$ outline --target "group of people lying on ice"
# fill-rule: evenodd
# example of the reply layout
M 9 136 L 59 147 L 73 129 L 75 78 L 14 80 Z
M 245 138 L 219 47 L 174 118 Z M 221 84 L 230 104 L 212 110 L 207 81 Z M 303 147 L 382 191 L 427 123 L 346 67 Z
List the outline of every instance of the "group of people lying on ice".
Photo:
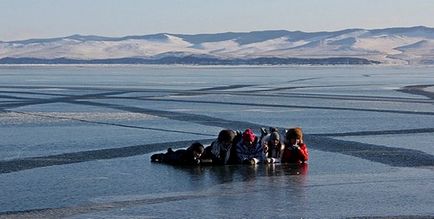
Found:
M 216 140 L 211 143 L 211 145 L 205 148 L 201 143 L 195 142 L 186 149 L 181 149 L 173 151 L 170 147 L 166 153 L 152 154 L 151 161 L 171 164 L 176 165 L 194 165 L 201 164 L 214 165 L 237 164 L 278 163 L 303 163 L 308 161 L 308 150 L 306 145 L 303 140 L 302 128 L 292 128 L 286 131 L 284 135 L 283 140 L 277 128 L 270 128 L 269 131 L 263 128 L 261 130 L 261 135 L 259 139 L 249 127 L 243 133 L 232 130 L 221 130 Z

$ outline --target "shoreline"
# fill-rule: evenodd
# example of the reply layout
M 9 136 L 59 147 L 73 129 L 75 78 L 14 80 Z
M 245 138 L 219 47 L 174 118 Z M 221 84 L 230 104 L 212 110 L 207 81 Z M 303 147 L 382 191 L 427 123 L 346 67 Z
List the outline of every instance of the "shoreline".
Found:
M 301 64 L 275 65 L 214 65 L 176 64 L 0 64 L 0 68 L 5 67 L 147 67 L 170 68 L 228 68 L 315 68 L 319 67 L 323 68 L 338 67 L 345 67 L 343 68 L 352 67 L 392 67 L 415 68 L 430 68 L 434 67 L 434 65 L 420 65 L 398 64 L 333 64 L 321 65 L 309 64 L 303 65 Z

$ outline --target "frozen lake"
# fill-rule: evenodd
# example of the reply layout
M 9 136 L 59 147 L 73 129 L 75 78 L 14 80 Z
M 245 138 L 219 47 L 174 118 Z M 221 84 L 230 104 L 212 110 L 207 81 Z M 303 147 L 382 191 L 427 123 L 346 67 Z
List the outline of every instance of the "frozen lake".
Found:
M 296 218 L 392 217 L 434 217 L 434 67 L 343 66 L 339 67 L 238 67 L 135 66 L 0 66 L 0 211 L 0 218 Z M 151 163 L 149 158 L 152 153 L 163 151 L 169 147 L 176 148 L 185 147 L 196 140 L 208 145 L 223 127 L 240 130 L 250 127 L 259 135 L 259 128 L 270 126 L 285 128 L 299 126 L 303 128 L 310 154 L 309 166 L 292 166 L 284 165 L 177 167 Z

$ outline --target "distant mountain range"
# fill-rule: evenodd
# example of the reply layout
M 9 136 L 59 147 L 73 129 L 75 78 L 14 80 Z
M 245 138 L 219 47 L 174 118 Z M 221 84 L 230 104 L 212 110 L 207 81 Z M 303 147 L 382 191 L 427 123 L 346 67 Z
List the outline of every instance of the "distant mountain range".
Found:
M 408 64 L 413 65 L 434 64 L 434 28 L 419 26 L 415 27 L 378 29 L 373 30 L 359 29 L 349 29 L 331 32 L 306 32 L 281 30 L 232 33 L 198 34 L 193 35 L 164 33 L 139 36 L 112 37 L 73 35 L 67 37 L 44 39 L 33 39 L 18 41 L 0 42 L 0 64 L 186 64 L 209 65 L 250 65 L 309 64 Z

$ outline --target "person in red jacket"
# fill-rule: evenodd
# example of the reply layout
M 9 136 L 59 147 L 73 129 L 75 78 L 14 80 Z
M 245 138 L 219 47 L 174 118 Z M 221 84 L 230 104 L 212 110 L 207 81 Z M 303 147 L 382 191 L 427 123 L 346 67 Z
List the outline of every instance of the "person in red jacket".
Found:
M 308 158 L 308 151 L 307 146 L 303 141 L 303 133 L 301 128 L 297 127 L 298 128 L 292 128 L 287 131 L 285 137 L 285 148 L 282 154 L 281 162 L 284 163 L 303 163 L 307 162 Z

